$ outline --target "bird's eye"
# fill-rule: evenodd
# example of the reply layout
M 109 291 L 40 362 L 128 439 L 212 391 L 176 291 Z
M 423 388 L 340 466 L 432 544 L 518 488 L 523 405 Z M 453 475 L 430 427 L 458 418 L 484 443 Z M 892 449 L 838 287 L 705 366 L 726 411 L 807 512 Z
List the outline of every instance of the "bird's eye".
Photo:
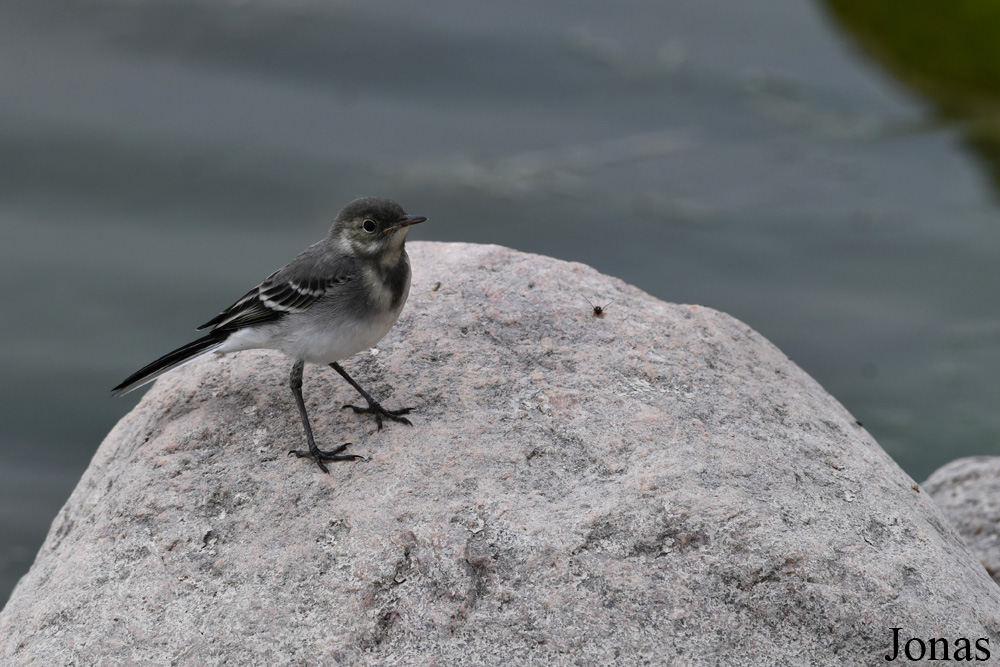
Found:
M 376 224 L 373 220 L 367 219 L 363 221 L 362 227 L 366 232 L 370 233 L 374 233 L 376 230 Z

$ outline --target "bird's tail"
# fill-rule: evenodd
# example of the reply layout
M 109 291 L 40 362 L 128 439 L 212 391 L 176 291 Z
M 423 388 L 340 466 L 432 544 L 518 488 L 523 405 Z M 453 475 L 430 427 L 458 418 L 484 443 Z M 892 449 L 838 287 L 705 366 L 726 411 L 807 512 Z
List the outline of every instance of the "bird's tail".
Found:
M 227 334 L 211 333 L 175 350 L 150 363 L 127 378 L 112 390 L 113 395 L 120 396 L 153 381 L 162 375 L 218 348 L 227 339 Z

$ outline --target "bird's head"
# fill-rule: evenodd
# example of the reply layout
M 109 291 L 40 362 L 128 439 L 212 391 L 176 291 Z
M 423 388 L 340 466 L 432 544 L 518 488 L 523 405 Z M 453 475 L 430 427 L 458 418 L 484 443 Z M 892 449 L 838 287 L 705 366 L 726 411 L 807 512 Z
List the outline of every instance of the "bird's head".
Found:
M 343 208 L 337 216 L 331 228 L 330 233 L 344 251 L 358 257 L 379 257 L 396 255 L 403 247 L 409 226 L 425 221 L 426 217 L 409 215 L 394 201 L 378 197 L 365 197 L 353 201 Z

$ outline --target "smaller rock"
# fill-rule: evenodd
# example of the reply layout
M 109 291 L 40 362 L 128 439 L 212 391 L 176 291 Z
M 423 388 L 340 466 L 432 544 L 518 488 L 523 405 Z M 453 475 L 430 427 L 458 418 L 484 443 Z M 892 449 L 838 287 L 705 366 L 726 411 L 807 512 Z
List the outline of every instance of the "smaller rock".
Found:
M 935 471 L 922 486 L 932 497 L 945 514 L 993 579 L 1000 585 L 1000 456 L 977 456 L 958 459 L 949 463 Z

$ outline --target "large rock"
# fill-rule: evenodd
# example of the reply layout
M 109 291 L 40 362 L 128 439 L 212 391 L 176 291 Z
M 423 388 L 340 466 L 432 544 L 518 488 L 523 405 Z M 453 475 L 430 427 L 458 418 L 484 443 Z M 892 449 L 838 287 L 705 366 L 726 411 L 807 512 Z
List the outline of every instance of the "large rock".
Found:
M 1000 457 L 979 456 L 958 459 L 947 464 L 933 473 L 923 485 L 931 495 L 995 581 L 1000 585 Z
M 285 452 L 304 443 L 287 381 L 289 363 L 279 355 L 259 351 L 206 360 L 166 376 L 111 432 L 54 524 L 40 553 L 0 617 L 0 664 L 164 664 L 193 665 L 442 664 L 881 664 L 891 648 L 892 626 L 907 638 L 985 639 L 1000 652 L 1000 591 L 935 507 L 840 404 L 749 326 L 707 308 L 667 304 L 590 268 L 490 246 L 413 243 L 414 286 L 403 316 L 375 355 L 364 353 L 344 365 L 387 406 L 414 405 L 413 429 L 393 422 L 377 433 L 370 419 L 339 408 L 357 397 L 330 368 L 308 369 L 305 392 L 321 447 L 348 441 L 367 461 L 335 464 L 329 475 Z M 610 307 L 596 318 L 583 297 Z

